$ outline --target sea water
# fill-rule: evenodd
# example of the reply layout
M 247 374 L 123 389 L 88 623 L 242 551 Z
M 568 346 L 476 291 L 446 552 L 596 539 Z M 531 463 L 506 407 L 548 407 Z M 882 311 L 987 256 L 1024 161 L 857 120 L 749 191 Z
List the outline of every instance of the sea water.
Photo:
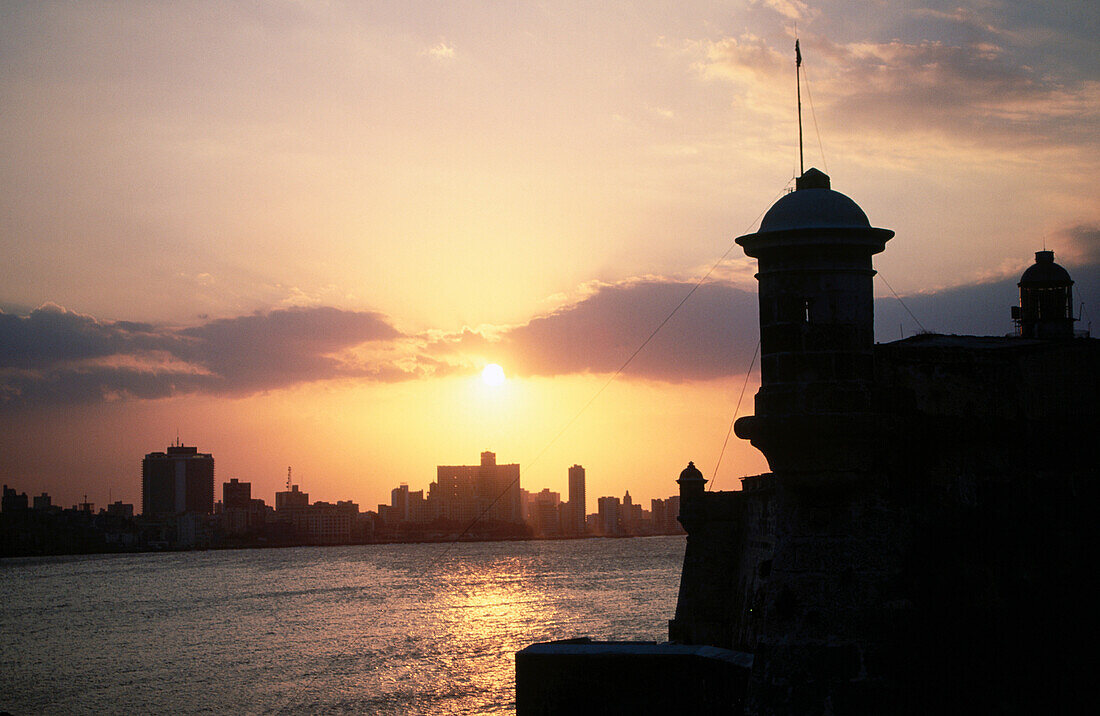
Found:
M 514 653 L 530 643 L 585 635 L 606 640 L 665 640 L 668 619 L 673 615 L 685 542 L 683 536 L 650 538 L 399 545 L 377 545 L 16 559 L 0 560 L 0 710 L 15 714 L 132 713 L 358 713 L 478 714 L 514 712 Z

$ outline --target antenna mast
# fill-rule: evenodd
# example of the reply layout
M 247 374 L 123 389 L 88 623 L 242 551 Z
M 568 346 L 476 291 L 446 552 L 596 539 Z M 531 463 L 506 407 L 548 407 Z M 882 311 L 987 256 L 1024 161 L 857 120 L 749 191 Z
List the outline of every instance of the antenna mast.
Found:
M 805 172 L 804 168 L 803 149 L 803 133 L 801 107 L 800 88 L 800 68 L 802 61 L 798 38 L 796 38 L 795 47 L 796 69 L 796 89 L 798 110 L 799 147 L 800 169 L 800 176 Z
M 291 468 L 292 467 L 288 466 L 287 477 L 287 485 L 286 487 L 287 491 L 291 491 Z

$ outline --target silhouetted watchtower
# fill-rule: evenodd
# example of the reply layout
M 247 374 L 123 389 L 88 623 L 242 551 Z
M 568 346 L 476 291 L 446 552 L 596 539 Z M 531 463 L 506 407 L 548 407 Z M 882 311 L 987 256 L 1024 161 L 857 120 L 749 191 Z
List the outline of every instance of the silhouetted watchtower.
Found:
M 681 504 L 687 500 L 693 500 L 700 499 L 705 493 L 705 484 L 708 482 L 691 460 L 688 465 L 681 473 L 677 482 L 680 487 Z
M 761 387 L 756 397 L 756 415 L 738 420 L 736 434 L 749 440 L 766 455 L 773 470 L 798 467 L 797 451 L 805 451 L 808 439 L 844 438 L 846 416 L 865 415 L 872 409 L 873 355 L 873 255 L 883 251 L 894 231 L 871 226 L 865 213 L 852 199 L 831 189 L 829 176 L 812 167 L 796 180 L 796 190 L 779 199 L 763 217 L 758 231 L 736 239 L 748 256 L 758 259 L 759 307 L 761 338 Z M 802 462 L 822 469 L 837 468 L 812 449 Z M 844 444 L 833 447 L 843 452 Z
M 1018 284 L 1020 292 L 1020 305 L 1012 308 L 1012 317 L 1016 323 L 1018 335 L 1027 338 L 1050 339 L 1072 338 L 1074 334 L 1073 324 L 1076 319 L 1072 315 L 1073 302 L 1072 295 L 1073 282 L 1065 269 L 1054 261 L 1054 251 L 1044 250 L 1035 253 L 1036 262 L 1023 273 Z
M 706 493 L 705 488 L 707 481 L 691 460 L 688 465 L 681 473 L 677 482 L 680 487 L 680 512 L 677 518 L 685 527 L 694 520 L 697 520 L 705 514 L 705 508 L 703 504 Z

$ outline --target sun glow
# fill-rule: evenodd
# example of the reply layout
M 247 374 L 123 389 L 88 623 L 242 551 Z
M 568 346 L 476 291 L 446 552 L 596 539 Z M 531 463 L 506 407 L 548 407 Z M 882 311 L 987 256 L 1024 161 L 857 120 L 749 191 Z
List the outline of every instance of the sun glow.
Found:
M 481 374 L 482 381 L 489 386 L 495 387 L 503 385 L 506 379 L 503 368 L 497 364 L 493 363 L 485 366 Z

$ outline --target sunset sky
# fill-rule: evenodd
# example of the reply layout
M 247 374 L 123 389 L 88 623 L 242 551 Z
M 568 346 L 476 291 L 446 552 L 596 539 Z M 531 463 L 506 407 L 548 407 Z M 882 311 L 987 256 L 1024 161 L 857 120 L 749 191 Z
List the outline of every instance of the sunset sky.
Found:
M 597 496 L 668 497 L 688 459 L 712 477 L 757 342 L 754 265 L 737 247 L 619 378 L 599 393 L 612 374 L 789 185 L 798 168 L 793 46 L 797 27 L 808 81 L 803 87 L 806 165 L 819 167 L 879 225 L 898 232 L 875 265 L 927 330 L 1003 335 L 1020 273 L 1045 245 L 1070 272 L 1086 318 L 1100 315 L 1100 7 L 1092 0 L 629 2 L 0 2 L 0 481 L 67 506 L 82 498 L 140 503 L 140 458 L 179 438 L 215 456 L 217 484 L 237 476 L 270 504 L 289 467 L 313 500 L 354 499 L 372 510 L 399 481 L 426 490 L 438 464 L 475 464 L 482 449 L 522 465 L 522 487 L 566 492 L 568 466 L 586 466 L 590 512 Z M 717 476 L 717 489 L 737 489 L 737 477 L 767 469 L 752 447 L 732 437 Z M 913 334 L 919 327 L 876 278 L 878 340 Z M 479 373 L 491 361 L 502 365 L 509 380 L 494 388 Z M 752 413 L 755 370 L 739 414 Z

